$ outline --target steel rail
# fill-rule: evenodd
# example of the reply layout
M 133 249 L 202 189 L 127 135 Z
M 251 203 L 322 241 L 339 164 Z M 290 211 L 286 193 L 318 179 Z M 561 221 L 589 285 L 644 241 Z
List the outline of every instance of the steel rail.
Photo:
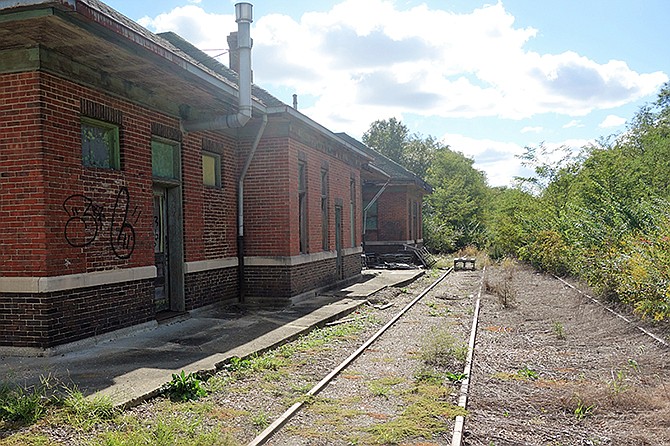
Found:
M 476 301 L 473 318 L 468 347 L 468 352 L 463 372 L 464 378 L 461 384 L 458 405 L 464 409 L 467 407 L 468 396 L 470 379 L 474 354 L 475 345 L 480 309 L 481 296 L 483 288 L 484 278 L 486 267 L 482 269 L 482 276 Z M 465 416 L 458 415 L 455 419 L 454 431 L 453 432 L 451 446 L 461 446 L 464 430 Z
M 634 321 L 617 312 L 600 301 L 596 299 L 588 294 L 580 290 L 568 282 L 561 278 L 555 275 L 552 275 L 557 279 L 564 284 L 575 291 L 591 300 L 593 302 L 599 305 L 612 314 L 628 323 L 632 325 L 640 331 L 653 339 L 657 342 L 666 347 L 670 347 L 670 345 L 664 340 L 658 336 L 642 327 L 638 326 Z
M 319 392 L 336 376 L 360 355 L 376 340 L 410 309 L 438 284 L 449 274 L 454 270 L 450 267 L 446 272 L 424 290 L 401 310 L 395 316 L 373 335 L 353 353 L 335 368 L 306 394 L 308 396 L 314 396 Z M 250 446 L 258 446 L 263 444 L 291 418 L 300 410 L 306 401 L 301 401 L 294 404 L 262 432 L 247 445 Z

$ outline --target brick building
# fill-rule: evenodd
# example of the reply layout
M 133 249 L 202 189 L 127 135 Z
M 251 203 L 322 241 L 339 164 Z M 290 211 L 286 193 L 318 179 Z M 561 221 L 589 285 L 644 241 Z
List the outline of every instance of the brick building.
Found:
M 0 351 L 11 354 L 43 354 L 59 346 L 121 330 L 156 324 L 156 319 L 216 303 L 255 302 L 279 306 L 360 273 L 363 213 L 361 172 L 374 158 L 351 140 L 335 134 L 256 86 L 248 85 L 250 5 L 238 5 L 240 75 L 208 59 L 174 35 L 156 36 L 97 0 L 0 0 L 0 293 Z M 413 234 L 419 237 L 418 219 Z
M 422 213 L 423 197 L 432 192 L 432 187 L 418 176 L 400 165 L 345 134 L 338 134 L 343 138 L 374 159 L 362 172 L 362 189 L 364 212 L 363 241 L 366 254 L 375 255 L 391 254 L 405 252 L 409 249 L 423 246 Z

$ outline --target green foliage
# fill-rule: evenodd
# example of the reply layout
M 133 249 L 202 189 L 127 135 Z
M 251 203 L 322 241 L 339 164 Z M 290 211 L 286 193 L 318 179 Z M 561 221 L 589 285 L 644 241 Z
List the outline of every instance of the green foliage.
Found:
M 55 403 L 53 395 L 54 385 L 53 381 L 51 377 L 41 377 L 38 385 L 23 387 L 4 382 L 0 383 L 0 420 L 31 424 L 43 417 L 47 412 L 47 407 Z
M 421 359 L 427 364 L 444 367 L 450 367 L 457 363 L 459 364 L 464 362 L 466 358 L 468 349 L 467 345 L 462 344 L 457 341 L 451 333 L 446 330 L 432 330 L 430 334 L 424 342 L 421 348 L 420 355 Z
M 562 275 L 566 274 L 569 270 L 570 266 L 570 249 L 561 237 L 561 234 L 554 230 L 546 230 L 536 233 L 531 242 L 519 250 L 519 255 L 520 259 L 529 261 L 533 265 L 541 270 L 553 272 Z
M 105 396 L 94 396 L 87 399 L 77 387 L 66 388 L 66 395 L 62 403 L 64 409 L 70 424 L 84 427 L 88 427 L 101 421 L 113 419 L 119 412 L 109 397 Z
M 231 446 L 240 445 L 229 434 L 208 428 L 200 417 L 186 417 L 181 414 L 160 414 L 154 419 L 148 420 L 144 419 L 140 420 L 132 417 L 125 417 L 123 422 L 119 424 L 119 430 L 111 430 L 103 432 L 94 440 L 88 443 L 92 446 Z
M 527 365 L 517 371 L 517 375 L 522 378 L 525 379 L 531 380 L 535 380 L 539 378 L 539 373 L 536 371 L 530 368 Z
M 197 399 L 207 395 L 207 392 L 202 381 L 198 378 L 196 374 L 192 373 L 186 374 L 183 369 L 179 374 L 172 374 L 172 380 L 164 386 L 164 392 L 168 394 L 173 401 L 188 401 Z
M 566 148 L 551 150 L 542 145 L 536 148 L 529 147 L 521 158 L 525 165 L 533 170 L 535 177 L 521 179 L 518 191 L 501 190 L 493 191 L 493 203 L 486 213 L 487 245 L 495 257 L 506 254 L 515 255 L 542 270 L 561 275 L 572 274 L 582 279 L 604 297 L 627 304 L 639 315 L 659 321 L 670 318 L 670 84 L 665 84 L 655 103 L 643 107 L 632 120 L 626 133 L 601 140 L 578 153 Z
M 367 430 L 372 436 L 372 440 L 378 444 L 398 444 L 412 438 L 418 438 L 431 439 L 436 435 L 446 432 L 450 429 L 449 420 L 459 416 L 463 416 L 467 414 L 466 410 L 448 402 L 450 389 L 444 386 L 420 384 L 413 388 L 411 392 L 406 395 L 406 407 L 399 417 L 380 424 L 371 425 Z
M 409 129 L 401 122 L 395 118 L 391 118 L 387 120 L 377 120 L 371 124 L 369 130 L 364 133 L 362 140 L 364 144 L 403 166 L 404 150 L 409 134 Z

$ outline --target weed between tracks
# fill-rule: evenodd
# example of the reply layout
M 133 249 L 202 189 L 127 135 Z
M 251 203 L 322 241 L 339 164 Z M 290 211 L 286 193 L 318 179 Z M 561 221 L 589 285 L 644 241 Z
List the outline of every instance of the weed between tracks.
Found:
M 457 382 L 466 350 L 445 332 L 433 331 L 414 359 L 422 364 L 422 372 L 413 377 L 390 375 L 375 379 L 348 369 L 339 378 L 358 382 L 369 396 L 332 399 L 306 396 L 307 391 L 338 363 L 332 358 L 347 355 L 352 341 L 359 342 L 363 332 L 371 333 L 383 324 L 371 310 L 361 310 L 350 322 L 313 331 L 307 335 L 262 355 L 232 359 L 226 369 L 204 381 L 193 375 L 178 373 L 166 390 L 165 397 L 161 397 L 124 412 L 112 408 L 108 400 L 85 399 L 81 393 L 73 391 L 67 404 L 45 397 L 45 388 L 23 388 L 7 384 L 0 388 L 0 445 L 5 446 L 69 445 L 106 446 L 164 445 L 234 446 L 253 437 L 296 401 L 304 401 L 308 411 L 320 420 L 307 426 L 293 425 L 287 431 L 305 438 L 317 437 L 324 441 L 340 441 L 345 435 L 352 444 L 376 443 L 422 437 L 428 439 L 449 429 L 451 418 L 465 412 L 452 404 L 453 382 Z M 361 409 L 371 398 L 385 400 L 390 412 Z M 408 358 L 386 357 L 375 363 L 380 367 L 399 367 Z M 438 301 L 432 320 L 453 317 L 444 303 Z M 413 293 L 412 286 L 406 291 Z

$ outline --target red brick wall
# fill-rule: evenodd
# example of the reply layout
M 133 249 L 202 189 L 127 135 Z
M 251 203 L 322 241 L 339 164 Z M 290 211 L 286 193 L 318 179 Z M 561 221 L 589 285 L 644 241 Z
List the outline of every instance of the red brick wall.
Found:
M 237 204 L 237 181 L 238 175 L 235 141 L 212 132 L 204 134 L 188 134 L 184 139 L 182 147 L 184 213 L 185 261 L 194 261 L 236 256 L 237 250 L 236 243 L 237 231 L 236 226 Z M 221 188 L 204 186 L 202 179 L 202 150 L 221 155 Z
M 0 127 L 3 137 L 0 143 L 0 249 L 4 259 L 0 264 L 0 275 L 52 276 L 153 264 L 151 145 L 151 123 L 159 123 L 171 128 L 179 129 L 178 120 L 44 73 L 0 76 Z M 185 255 L 187 261 L 234 256 L 236 252 L 235 238 L 236 192 L 237 165 L 232 140 L 213 134 L 205 136 L 215 142 L 222 157 L 222 189 L 204 188 L 202 184 L 201 135 L 186 136 L 182 143 L 182 169 L 185 228 Z M 123 113 L 121 129 L 121 170 L 83 167 L 81 162 L 80 109 L 81 97 Z M 134 249 L 127 259 L 119 258 L 110 245 L 112 217 L 132 225 L 135 237 Z M 97 218 L 93 214 L 95 208 L 102 218 L 96 236 L 88 246 L 71 246 L 66 236 L 79 237 L 76 244 L 94 237 Z M 127 215 L 123 210 L 126 200 L 129 206 Z M 85 226 L 89 238 L 82 237 Z M 127 200 L 123 188 L 128 190 Z
M 297 201 L 290 195 L 289 178 L 288 142 L 287 138 L 262 138 L 247 173 L 244 184 L 244 216 L 245 238 L 245 255 L 250 256 L 284 256 L 289 255 L 289 243 L 293 236 L 289 220 L 289 209 L 297 206 Z M 240 158 L 242 164 L 247 156 L 245 151 Z
M 37 294 L 4 294 L 0 300 L 0 346 L 47 348 L 83 339 L 115 330 L 128 327 L 149 321 L 155 317 L 153 308 L 153 280 L 145 280 L 121 284 Z
M 421 214 L 423 195 L 420 190 L 406 186 L 393 186 L 386 189 L 377 200 L 378 208 L 378 230 L 367 230 L 366 237 L 366 241 L 403 241 L 410 240 L 410 226 L 411 222 L 410 207 L 411 203 L 417 203 L 418 214 L 417 219 L 417 235 L 416 239 L 422 239 L 422 218 Z M 364 193 L 364 199 L 366 202 L 372 199 L 377 192 L 379 188 L 368 188 Z
M 281 304 L 287 303 L 291 297 L 317 289 L 335 284 L 338 280 L 336 273 L 336 258 L 324 260 L 293 266 L 245 266 L 245 285 L 248 298 L 264 303 Z M 361 254 L 356 254 L 343 257 L 344 278 L 351 278 L 361 273 Z
M 238 297 L 238 279 L 237 268 L 226 268 L 187 274 L 185 280 L 186 310 L 189 311 L 206 305 L 228 301 L 236 302 Z
M 45 273 L 47 268 L 47 243 L 45 227 L 47 221 L 42 160 L 42 105 L 40 95 L 40 79 L 38 73 L 0 74 L 0 275 L 5 276 L 41 275 Z

